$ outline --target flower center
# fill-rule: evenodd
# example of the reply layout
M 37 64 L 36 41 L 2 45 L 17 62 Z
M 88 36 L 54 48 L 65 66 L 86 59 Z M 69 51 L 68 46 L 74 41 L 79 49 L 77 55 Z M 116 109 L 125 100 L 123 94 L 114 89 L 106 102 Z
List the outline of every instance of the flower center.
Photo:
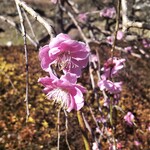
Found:
M 55 88 L 57 89 L 54 89 L 47 94 L 48 99 L 53 100 L 55 104 L 56 103 L 61 104 L 61 107 L 66 108 L 69 106 L 70 102 L 70 97 L 68 92 L 60 88 Z
M 59 69 L 59 70 L 63 70 L 64 68 L 68 70 L 72 69 L 70 68 L 75 68 L 77 65 L 72 62 L 71 59 L 70 51 L 62 53 L 58 56 L 56 63 L 57 61 L 57 65 Z

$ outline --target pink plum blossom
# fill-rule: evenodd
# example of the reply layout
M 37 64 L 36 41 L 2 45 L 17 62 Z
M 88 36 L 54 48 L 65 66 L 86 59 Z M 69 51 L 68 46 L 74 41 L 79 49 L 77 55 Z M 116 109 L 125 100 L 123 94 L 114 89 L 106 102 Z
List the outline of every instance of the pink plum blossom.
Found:
M 114 40 L 113 36 L 109 36 L 106 38 L 106 42 L 110 44 L 111 46 L 113 44 L 113 40 Z
M 98 145 L 96 142 L 94 142 L 92 148 L 92 150 L 99 150 Z
M 122 86 L 122 82 L 113 82 L 109 80 L 102 80 L 98 82 L 98 86 L 100 87 L 100 90 L 105 90 L 111 93 L 112 93 L 116 94 L 121 92 L 122 89 L 121 84 Z
M 56 64 L 59 68 L 59 69 L 64 71 L 64 73 L 69 72 L 73 73 L 77 75 L 77 77 L 79 77 L 81 73 L 81 69 L 87 66 L 87 62 L 88 64 L 89 50 L 85 44 L 85 43 L 73 40 L 66 34 L 61 33 L 52 39 L 49 45 L 46 45 L 40 49 L 39 56 L 40 62 L 41 60 L 41 65 L 42 69 L 48 72 L 49 72 L 50 68 L 50 67 L 52 64 Z
M 117 33 L 117 38 L 116 36 L 117 40 L 122 40 L 124 36 L 124 33 L 123 32 L 119 30 Z M 106 41 L 108 43 L 111 45 L 113 44 L 114 40 L 114 36 L 107 36 Z
M 75 74 L 72 74 L 68 72 L 64 76 L 63 74 L 59 80 L 55 75 L 52 75 L 50 74 L 51 77 L 45 76 L 47 77 L 39 78 L 38 82 L 42 84 L 45 88 L 44 88 L 43 92 L 47 94 L 47 98 L 50 100 L 52 100 L 57 103 L 61 104 L 61 107 L 65 109 L 69 112 L 73 109 L 78 110 L 80 110 L 84 105 L 83 93 L 86 92 L 85 88 L 82 86 L 78 84 L 76 84 L 77 80 L 77 78 Z
M 104 67 L 102 69 L 103 73 L 104 72 L 102 76 L 103 80 L 104 79 L 115 76 L 118 72 L 120 70 L 124 67 L 124 64 L 123 64 L 125 61 L 125 59 L 118 59 L 115 57 L 112 58 L 114 59 L 110 58 L 104 63 Z
M 96 63 L 94 62 L 98 62 L 98 58 L 97 55 L 93 54 L 90 55 L 91 62 Z
M 124 116 L 124 120 L 128 123 L 128 125 L 132 126 L 134 121 L 134 115 L 130 112 L 129 112 Z
M 100 15 L 101 17 L 114 18 L 116 14 L 116 11 L 114 7 L 106 7 L 100 11 Z
M 57 0 L 51 0 L 52 3 L 56 4 L 57 2 Z
M 82 13 L 78 15 L 78 20 L 81 22 L 86 22 L 88 18 L 86 13 Z
M 144 47 L 145 48 L 149 48 L 150 46 L 150 41 L 149 40 L 144 39 L 143 38 L 142 43 Z
M 135 140 L 134 141 L 134 145 L 138 147 L 141 143 L 139 141 Z
M 117 150 L 121 150 L 122 148 L 122 144 L 123 143 L 119 142 L 117 144 Z
M 126 47 L 125 46 L 124 50 L 129 53 L 133 52 L 132 51 L 132 47 L 130 46 Z
M 122 40 L 124 36 L 124 33 L 123 32 L 119 30 L 117 33 L 117 40 Z
M 115 147 L 115 144 L 111 144 L 110 142 L 109 150 L 116 150 L 114 149 L 121 150 L 122 149 L 122 145 L 120 141 L 119 144 L 118 142 Z
M 150 131 L 150 124 L 148 127 L 148 131 Z

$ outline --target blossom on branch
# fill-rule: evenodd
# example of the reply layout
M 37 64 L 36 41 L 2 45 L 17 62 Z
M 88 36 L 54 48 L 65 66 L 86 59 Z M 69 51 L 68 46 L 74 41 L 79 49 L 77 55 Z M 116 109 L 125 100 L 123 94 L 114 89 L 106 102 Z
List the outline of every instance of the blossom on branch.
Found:
M 116 39 L 118 40 L 122 40 L 124 36 L 124 34 L 120 29 L 117 33 Z M 112 45 L 114 41 L 114 36 L 113 35 L 111 36 L 107 36 L 106 41 L 108 44 Z
M 132 51 L 132 47 L 130 46 L 128 46 L 124 48 L 125 51 L 129 53 L 133 52 Z
M 112 93 L 115 94 L 120 93 L 122 89 L 121 84 L 122 86 L 122 82 L 113 82 L 109 80 L 102 80 L 98 82 L 98 86 L 100 87 L 100 90 L 105 90 L 112 94 Z
M 88 18 L 87 14 L 86 13 L 82 13 L 77 16 L 79 17 L 77 17 L 80 22 L 86 22 Z
M 124 36 L 124 34 L 120 29 L 117 33 L 117 40 L 122 40 Z
M 102 78 L 105 79 L 110 77 L 114 77 L 118 72 L 120 70 L 124 67 L 124 64 L 123 64 L 125 61 L 125 59 L 118 59 L 115 57 L 112 58 L 114 59 L 110 58 L 108 59 L 107 62 L 104 63 L 104 67 L 102 69 L 103 73 Z
M 43 92 L 47 94 L 47 98 L 50 100 L 52 100 L 56 103 L 60 104 L 62 108 L 67 109 L 67 110 L 69 113 L 72 109 L 79 110 L 84 106 L 83 92 L 84 94 L 86 91 L 86 89 L 82 86 L 78 84 L 76 84 L 77 80 L 77 78 L 75 74 L 67 73 L 64 76 L 63 74 L 59 80 L 55 75 L 51 75 L 50 73 L 50 77 L 46 76 L 48 77 L 39 78 L 38 82 L 42 84 L 46 88 L 44 88 Z
M 57 0 L 51 0 L 52 3 L 56 4 L 57 2 Z
M 65 74 L 67 72 L 73 73 L 77 75 L 77 77 L 79 77 L 81 73 L 81 69 L 85 67 L 86 67 L 87 63 L 88 63 L 89 51 L 88 47 L 85 44 L 85 43 L 73 40 L 66 34 L 61 33 L 51 40 L 50 44 L 48 45 L 46 45 L 40 49 L 39 56 L 40 62 L 41 60 L 41 65 L 42 69 L 48 72 L 49 72 L 50 68 L 50 67 L 52 64 L 56 64 L 58 66 L 59 70 L 63 70 Z
M 94 142 L 92 148 L 92 150 L 99 150 L 98 143 Z
M 130 112 L 129 112 L 124 116 L 124 120 L 128 123 L 128 125 L 132 126 L 134 122 L 134 115 Z
M 150 40 L 146 39 L 143 39 L 142 42 L 144 48 L 149 48 L 150 46 Z

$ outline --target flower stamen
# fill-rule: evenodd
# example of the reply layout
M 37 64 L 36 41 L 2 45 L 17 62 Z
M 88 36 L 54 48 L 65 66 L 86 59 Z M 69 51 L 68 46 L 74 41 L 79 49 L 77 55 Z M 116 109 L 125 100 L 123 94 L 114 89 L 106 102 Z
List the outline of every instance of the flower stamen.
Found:
M 55 88 L 57 89 L 54 89 L 47 94 L 48 99 L 53 100 L 55 104 L 56 103 L 57 103 L 61 105 L 61 107 L 65 109 L 69 106 L 70 102 L 70 98 L 68 92 L 67 92 L 64 90 L 60 88 Z

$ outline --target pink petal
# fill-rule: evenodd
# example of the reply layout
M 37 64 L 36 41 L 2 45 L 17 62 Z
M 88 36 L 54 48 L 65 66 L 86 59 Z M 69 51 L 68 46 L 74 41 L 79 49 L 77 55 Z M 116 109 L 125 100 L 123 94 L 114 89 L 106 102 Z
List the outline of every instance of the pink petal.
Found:
M 60 44 L 66 40 L 70 39 L 70 37 L 66 34 L 61 33 L 59 34 L 54 38 L 51 40 L 49 45 L 50 49 L 54 47 L 58 47 Z
M 73 74 L 68 72 L 59 79 L 64 80 L 71 82 L 70 83 L 76 84 L 75 83 L 77 82 L 77 78 L 76 74 Z
M 39 59 L 42 60 L 44 56 L 45 57 L 47 54 L 48 56 L 48 51 L 50 50 L 49 45 L 45 45 L 44 47 L 40 48 L 39 55 Z
M 77 77 L 80 77 L 81 73 L 81 68 L 79 67 L 74 67 L 69 69 L 65 69 L 62 71 L 66 74 L 68 72 L 72 72 L 70 73 L 76 74 Z
M 53 80 L 47 76 L 46 77 L 40 78 L 39 77 L 38 82 L 44 85 L 45 86 L 46 86 L 52 83 Z
M 75 105 L 75 101 L 73 97 L 71 95 L 70 99 L 71 97 L 71 100 L 67 110 L 69 113 L 73 108 L 74 110 L 76 106 Z

